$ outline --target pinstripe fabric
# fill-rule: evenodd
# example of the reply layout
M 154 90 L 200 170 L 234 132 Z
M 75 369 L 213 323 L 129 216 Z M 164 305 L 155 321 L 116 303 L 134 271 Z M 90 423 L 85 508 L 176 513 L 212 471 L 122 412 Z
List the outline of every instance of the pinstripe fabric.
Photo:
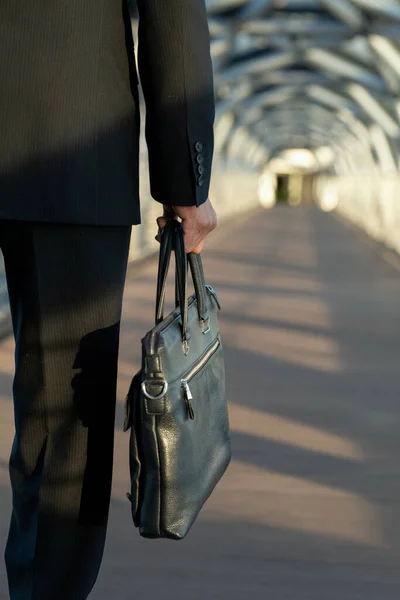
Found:
M 137 80 L 130 23 L 126 0 L 0 0 L 0 218 L 71 223 L 126 225 L 139 222 L 138 173 L 139 114 Z M 140 28 L 139 42 L 140 72 L 147 104 L 147 137 L 150 154 L 150 174 L 153 197 L 162 202 L 176 204 L 201 204 L 208 196 L 213 144 L 214 97 L 208 31 L 204 0 L 139 0 Z M 206 173 L 202 187 L 197 184 L 194 145 L 199 139 L 204 144 Z
M 13 491 L 13 512 L 6 554 L 11 600 L 85 600 L 96 579 L 102 558 L 110 500 L 120 314 L 131 227 L 98 227 L 25 223 L 0 221 L 0 246 L 4 254 L 16 343 L 16 366 L 14 396 L 16 434 L 10 460 L 10 472 Z

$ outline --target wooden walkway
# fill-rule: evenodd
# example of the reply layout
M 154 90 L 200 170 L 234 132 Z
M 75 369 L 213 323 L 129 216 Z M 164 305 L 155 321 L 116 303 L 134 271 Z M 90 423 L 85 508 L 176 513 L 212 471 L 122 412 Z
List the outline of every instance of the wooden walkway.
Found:
M 344 600 L 399 600 L 400 589 L 400 273 L 386 262 L 360 237 L 333 217 L 310 209 L 290 209 L 285 207 L 255 214 L 244 222 L 222 227 L 210 243 L 205 258 L 207 280 L 218 290 L 224 304 L 221 322 L 226 355 L 234 455 L 232 467 L 207 504 L 187 540 L 180 542 L 142 540 L 133 528 L 125 495 L 127 488 L 127 435 L 122 432 L 122 401 L 139 359 L 139 339 L 152 322 L 155 270 L 153 262 L 129 275 L 126 292 L 121 352 L 114 487 L 107 548 L 93 600 L 159 600 Z M 6 540 L 10 505 L 7 460 L 13 434 L 11 395 L 13 352 L 11 339 L 0 344 L 0 540 Z M 0 565 L 0 600 L 7 600 L 4 566 Z

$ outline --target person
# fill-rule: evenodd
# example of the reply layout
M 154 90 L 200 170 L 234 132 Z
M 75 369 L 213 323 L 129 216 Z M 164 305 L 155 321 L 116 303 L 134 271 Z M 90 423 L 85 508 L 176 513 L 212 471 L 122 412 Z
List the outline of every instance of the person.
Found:
M 11 600 L 85 600 L 97 579 L 104 547 L 111 488 L 118 349 L 122 300 L 132 226 L 140 222 L 138 185 L 139 139 L 139 92 L 128 0 L 69 0 L 65 2 L 2 0 L 0 6 L 0 246 L 4 256 L 16 349 L 14 393 L 15 436 L 9 465 L 14 503 L 5 556 Z M 215 212 L 208 198 L 213 152 L 214 93 L 208 24 L 204 0 L 137 0 L 139 18 L 138 45 L 139 74 L 146 105 L 146 134 L 152 197 L 183 222 L 187 252 L 200 252 L 206 235 L 216 226 Z M 159 226 L 162 230 L 166 219 L 160 216 Z

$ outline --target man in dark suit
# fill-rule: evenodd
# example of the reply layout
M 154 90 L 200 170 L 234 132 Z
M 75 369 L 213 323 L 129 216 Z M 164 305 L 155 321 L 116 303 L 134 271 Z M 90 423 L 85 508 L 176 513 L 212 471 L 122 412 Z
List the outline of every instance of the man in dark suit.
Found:
M 13 513 L 5 552 L 11 600 L 86 600 L 95 582 L 102 558 L 110 498 L 120 316 L 131 229 L 140 220 L 138 192 L 139 128 L 138 84 L 127 0 L 30 0 L 0 0 L 0 247 L 4 255 L 16 345 L 16 368 L 14 386 L 15 438 L 11 453 L 10 472 L 13 491 Z M 137 0 L 139 19 L 139 73 L 146 103 L 146 127 L 152 197 L 183 219 L 187 251 L 200 251 L 206 234 L 215 227 L 215 214 L 208 198 L 213 150 L 214 95 L 205 0 Z

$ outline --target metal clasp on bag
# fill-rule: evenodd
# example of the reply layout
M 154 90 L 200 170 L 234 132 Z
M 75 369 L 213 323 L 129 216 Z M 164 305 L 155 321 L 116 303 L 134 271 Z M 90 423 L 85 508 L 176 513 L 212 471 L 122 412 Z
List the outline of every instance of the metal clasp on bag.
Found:
M 201 321 L 201 326 L 202 332 L 203 334 L 207 334 L 211 331 L 210 324 L 210 317 L 209 317 L 206 319 Z
M 185 355 L 186 357 L 188 354 L 190 349 L 189 340 L 188 338 L 182 340 L 182 348 Z
M 165 380 L 161 381 L 156 383 L 158 383 L 163 386 L 163 390 L 162 391 L 159 395 L 155 396 L 152 395 L 148 393 L 146 386 L 147 382 L 145 381 L 141 384 L 141 388 L 144 395 L 144 396 L 150 400 L 159 400 L 163 398 L 167 393 L 168 389 L 168 382 Z M 156 382 L 151 382 L 153 384 Z

